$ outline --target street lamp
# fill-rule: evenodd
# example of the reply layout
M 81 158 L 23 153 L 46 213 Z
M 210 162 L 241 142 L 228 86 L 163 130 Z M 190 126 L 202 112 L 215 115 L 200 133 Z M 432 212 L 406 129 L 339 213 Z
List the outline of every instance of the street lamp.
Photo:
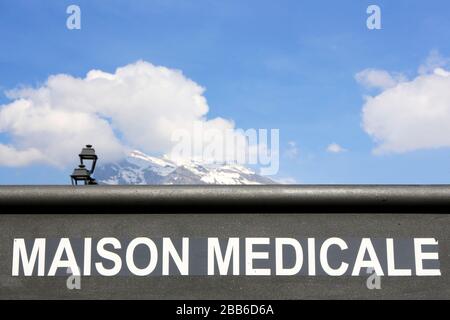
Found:
M 95 180 L 91 178 L 89 170 L 87 170 L 84 164 L 80 164 L 78 168 L 75 168 L 71 176 L 72 184 L 73 185 L 78 185 L 78 182 L 84 182 L 84 185 L 89 185 L 93 183 L 91 182 L 95 182 Z
M 84 161 L 89 160 L 87 161 L 92 161 L 91 165 L 91 169 L 89 170 L 90 174 L 93 174 L 95 169 L 96 164 L 98 157 L 95 153 L 95 149 L 92 148 L 92 145 L 86 145 L 86 147 L 82 149 L 81 153 L 79 155 L 81 164 L 85 164 Z
M 86 147 L 82 149 L 81 153 L 79 155 L 80 161 L 80 165 L 76 168 L 74 170 L 71 176 L 72 185 L 77 186 L 79 181 L 85 184 L 83 185 L 98 185 L 95 179 L 91 177 L 95 169 L 96 164 L 99 157 L 95 154 L 95 150 L 92 147 L 92 145 L 86 145 Z M 90 170 L 86 168 L 85 161 L 92 161 Z

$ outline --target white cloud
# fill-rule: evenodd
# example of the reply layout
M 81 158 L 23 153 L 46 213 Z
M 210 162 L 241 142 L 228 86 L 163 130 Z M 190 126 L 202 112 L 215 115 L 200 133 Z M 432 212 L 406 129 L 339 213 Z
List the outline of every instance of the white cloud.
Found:
M 385 153 L 402 153 L 422 149 L 450 147 L 450 72 L 439 68 L 432 73 L 423 74 L 410 81 L 399 83 L 395 86 L 385 90 L 376 96 L 367 97 L 362 112 L 362 124 L 364 129 L 378 144 L 374 152 L 378 154 Z
M 39 150 L 32 148 L 20 151 L 15 149 L 14 147 L 9 146 L 0 144 L 0 154 L 1 158 L 0 163 L 7 166 L 24 166 L 34 162 L 42 162 L 46 161 L 44 156 Z
M 442 55 L 441 54 L 438 50 L 432 50 L 424 63 L 419 67 L 418 72 L 418 73 L 422 75 L 432 73 L 437 69 L 439 68 L 443 68 L 449 65 L 450 63 L 450 58 L 447 58 Z
M 333 143 L 329 145 L 328 146 L 326 150 L 331 153 L 340 153 L 348 151 L 337 143 Z
M 7 96 L 11 99 L 11 103 L 0 106 L 0 133 L 6 133 L 12 138 L 9 146 L 0 144 L 0 165 L 20 166 L 43 161 L 55 165 L 62 166 L 73 163 L 82 146 L 89 143 L 94 145 L 103 162 L 119 160 L 126 151 L 132 148 L 155 154 L 167 154 L 173 145 L 172 132 L 179 129 L 191 130 L 197 124 L 208 130 L 234 129 L 234 122 L 220 118 L 207 119 L 208 105 L 204 95 L 204 88 L 186 77 L 180 71 L 153 65 L 144 61 L 140 61 L 117 69 L 113 74 L 93 69 L 83 79 L 64 74 L 53 75 L 49 77 L 44 85 L 36 88 L 21 88 L 7 92 Z
M 288 146 L 285 152 L 285 156 L 291 159 L 298 157 L 299 153 L 299 149 L 296 142 L 294 141 L 289 141 L 288 144 Z
M 290 185 L 298 184 L 297 180 L 295 178 L 291 177 L 285 177 L 283 178 L 277 178 L 276 181 L 281 184 Z
M 371 88 L 386 89 L 394 87 L 401 82 L 406 81 L 406 78 L 402 75 L 398 73 L 390 73 L 384 70 L 374 69 L 369 68 L 362 71 L 356 74 L 355 77 L 358 83 L 359 83 L 367 88 Z

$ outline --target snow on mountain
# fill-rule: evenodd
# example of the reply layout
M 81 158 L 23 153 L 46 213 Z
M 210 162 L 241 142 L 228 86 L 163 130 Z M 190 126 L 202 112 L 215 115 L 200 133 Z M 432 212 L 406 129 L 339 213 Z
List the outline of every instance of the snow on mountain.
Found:
M 121 162 L 101 166 L 96 170 L 95 177 L 100 184 L 115 185 L 155 185 L 218 184 L 222 185 L 271 184 L 275 184 L 275 182 L 268 178 L 259 175 L 245 167 L 238 165 L 230 165 L 202 164 L 198 162 L 192 161 L 180 163 L 176 163 L 166 158 L 159 158 L 150 156 L 138 151 L 133 151 Z

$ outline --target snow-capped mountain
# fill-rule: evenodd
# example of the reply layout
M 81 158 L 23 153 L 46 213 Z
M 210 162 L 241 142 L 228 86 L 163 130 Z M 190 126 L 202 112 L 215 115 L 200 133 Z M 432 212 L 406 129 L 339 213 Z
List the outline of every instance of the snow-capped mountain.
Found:
M 166 158 L 159 158 L 150 156 L 138 151 L 133 151 L 122 161 L 118 163 L 104 165 L 99 167 L 95 173 L 95 177 L 100 184 L 115 185 L 180 185 L 193 184 L 191 185 L 204 184 L 239 185 L 252 184 L 275 184 L 275 182 L 268 178 L 259 175 L 245 167 L 238 165 L 229 165 L 203 164 L 193 161 L 180 163 L 176 163 Z

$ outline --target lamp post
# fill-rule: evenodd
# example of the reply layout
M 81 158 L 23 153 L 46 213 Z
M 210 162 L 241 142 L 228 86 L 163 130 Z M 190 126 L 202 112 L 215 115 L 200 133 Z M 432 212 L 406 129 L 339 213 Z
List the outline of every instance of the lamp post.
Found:
M 92 173 L 93 175 L 98 157 L 95 153 L 95 149 L 92 148 L 92 145 L 86 145 L 86 147 L 82 149 L 81 153 L 79 154 L 80 162 L 81 164 L 85 164 L 84 161 L 89 160 L 87 161 L 92 161 L 90 170 L 89 170 L 91 175 Z
M 92 179 L 90 176 L 90 174 L 89 170 L 86 169 L 85 165 L 81 164 L 80 164 L 78 168 L 75 168 L 71 176 L 72 184 L 73 185 L 78 185 L 78 182 L 83 182 L 85 186 L 86 185 L 89 185 Z
M 87 145 L 84 147 L 79 155 L 80 161 L 80 165 L 76 168 L 74 170 L 71 176 L 72 185 L 77 186 L 79 181 L 86 185 L 98 185 L 95 179 L 91 177 L 94 172 L 98 157 L 95 152 L 91 145 Z M 91 169 L 87 169 L 85 163 L 87 161 L 92 161 L 90 168 Z

